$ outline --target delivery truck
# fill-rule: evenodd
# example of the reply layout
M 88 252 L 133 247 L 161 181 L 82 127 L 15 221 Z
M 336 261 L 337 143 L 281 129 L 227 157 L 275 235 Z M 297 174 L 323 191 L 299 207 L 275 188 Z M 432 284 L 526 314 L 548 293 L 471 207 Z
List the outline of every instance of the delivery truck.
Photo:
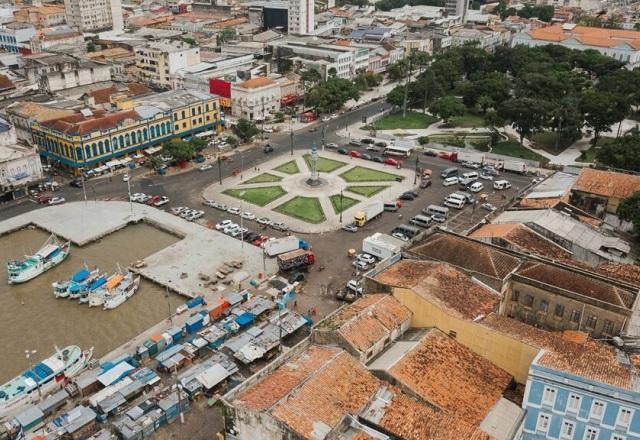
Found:
M 362 251 L 375 257 L 382 261 L 387 258 L 402 251 L 401 241 L 386 234 L 376 233 L 362 240 Z
M 266 254 L 271 257 L 298 249 L 299 248 L 307 250 L 309 247 L 308 243 L 304 240 L 294 236 L 285 236 L 287 237 L 276 238 L 272 238 L 268 240 L 264 243 L 264 249 Z
M 384 212 L 384 205 L 383 201 L 377 201 L 363 207 L 363 209 L 357 212 L 354 216 L 354 221 L 356 226 L 361 227 L 367 223 L 380 215 Z
M 280 270 L 287 271 L 293 269 L 304 267 L 314 264 L 315 260 L 315 256 L 312 250 L 297 249 L 283 254 L 278 255 L 277 260 L 278 265 Z

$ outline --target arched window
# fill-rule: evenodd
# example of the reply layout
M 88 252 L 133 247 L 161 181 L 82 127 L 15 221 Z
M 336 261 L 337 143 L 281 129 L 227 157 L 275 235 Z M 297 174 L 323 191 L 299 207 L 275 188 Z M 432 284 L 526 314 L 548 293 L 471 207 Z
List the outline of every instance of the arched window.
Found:
M 171 132 L 171 126 L 170 122 L 166 122 L 165 125 L 167 134 L 170 134 Z
M 78 161 L 83 159 L 82 148 L 80 147 L 76 147 L 75 152 L 76 150 L 76 160 L 78 160 Z
M 131 143 L 134 144 L 136 143 L 136 134 L 135 132 L 131 132 Z
M 132 143 L 130 141 L 130 137 L 129 133 L 126 133 L 125 136 L 125 142 L 126 146 L 128 146 Z
M 160 127 L 161 134 L 164 136 L 166 133 L 165 125 L 163 124 L 161 124 Z
M 123 148 L 125 145 L 124 139 L 123 135 L 120 135 L 119 138 L 119 143 L 118 141 L 119 148 Z
M 141 143 L 142 141 L 142 133 L 140 129 L 139 131 L 138 129 L 136 138 L 138 143 Z
M 93 156 L 97 156 L 98 154 L 97 146 L 95 142 L 94 144 L 93 142 L 92 147 Z
M 118 142 L 116 137 L 115 136 L 112 140 L 112 145 L 114 152 L 118 147 Z
M 142 132 L 143 134 L 143 138 L 145 141 L 148 140 L 148 133 L 146 128 L 144 128 Z
M 155 126 L 151 126 L 150 131 L 151 138 L 152 138 L 156 137 Z
M 91 156 L 91 152 L 90 147 L 91 146 L 87 145 L 85 147 L 85 152 L 86 158 L 90 158 Z
M 103 142 L 105 143 L 105 147 L 107 152 L 111 152 L 111 150 L 110 143 L 108 139 L 107 139 Z
M 102 141 L 99 141 L 98 144 L 99 151 L 101 155 L 104 154 L 104 145 Z

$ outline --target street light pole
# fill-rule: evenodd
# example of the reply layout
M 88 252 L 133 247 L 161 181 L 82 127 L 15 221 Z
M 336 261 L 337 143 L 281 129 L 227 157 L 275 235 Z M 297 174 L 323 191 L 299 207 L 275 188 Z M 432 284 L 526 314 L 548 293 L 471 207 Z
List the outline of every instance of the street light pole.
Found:
M 222 185 L 222 175 L 221 162 L 221 158 L 219 154 L 218 153 L 218 158 L 217 163 L 218 161 L 219 180 L 220 185 Z
M 292 130 L 290 130 L 290 154 L 293 155 L 294 145 L 294 135 Z
M 322 128 L 322 150 L 324 153 L 325 149 L 325 139 L 326 127 L 326 123 Z
M 30 364 L 33 372 L 34 367 L 34 363 L 35 362 L 31 361 L 31 356 L 35 355 L 37 352 L 37 350 L 25 350 L 25 356 L 27 360 Z M 36 382 L 39 399 L 40 401 L 42 398 L 39 380 L 36 377 Z M 35 370 L 34 373 L 35 375 Z
M 343 221 L 343 192 L 341 189 L 340 194 L 340 215 L 339 219 L 341 225 Z
M 419 163 L 419 159 L 416 155 L 415 169 L 414 180 L 413 184 L 416 185 L 417 181 L 418 171 Z

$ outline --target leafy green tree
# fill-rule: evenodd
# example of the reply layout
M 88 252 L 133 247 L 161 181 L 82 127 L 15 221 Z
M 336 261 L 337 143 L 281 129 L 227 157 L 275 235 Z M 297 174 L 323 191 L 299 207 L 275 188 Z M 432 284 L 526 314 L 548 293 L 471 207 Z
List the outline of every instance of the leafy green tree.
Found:
M 524 98 L 512 98 L 502 103 L 497 112 L 499 117 L 511 123 L 519 135 L 519 142 L 521 146 L 525 137 L 529 135 L 534 131 L 540 129 L 546 125 L 549 115 L 550 104 L 545 101 L 526 97 Z
M 628 134 L 618 138 L 614 142 L 607 143 L 596 150 L 596 159 L 598 163 L 612 167 L 636 172 L 640 172 L 640 132 L 636 129 Z
M 436 98 L 444 95 L 444 91 L 440 83 L 436 78 L 434 74 L 431 70 L 427 70 L 418 76 L 417 80 L 409 85 L 409 106 L 415 106 L 421 104 L 423 112 L 427 110 L 426 109 Z
M 315 69 L 306 69 L 300 73 L 301 80 L 305 83 L 315 84 L 320 82 L 322 78 L 321 74 Z
M 454 96 L 445 96 L 434 101 L 430 108 L 431 113 L 438 115 L 439 117 L 443 119 L 445 123 L 448 123 L 449 119 L 454 116 L 458 116 L 464 114 L 465 110 L 465 106 Z
M 631 105 L 640 105 L 640 90 L 637 85 L 640 84 L 640 69 L 637 68 L 633 70 L 623 69 L 616 70 L 609 73 L 600 78 L 596 87 L 600 90 L 616 94 L 627 97 Z
M 499 104 L 509 98 L 509 93 L 512 86 L 508 78 L 503 74 L 499 72 L 491 72 L 482 79 L 467 83 L 462 89 L 463 102 L 467 107 L 472 108 L 476 106 L 480 97 L 485 96 L 485 106 L 481 106 L 486 112 L 487 97 L 491 102 L 489 106 Z
M 162 166 L 163 162 L 158 156 L 155 155 L 149 156 L 145 162 L 145 166 L 151 169 L 156 169 L 161 166 Z
M 237 123 L 233 128 L 233 133 L 243 142 L 249 142 L 252 138 L 254 136 L 259 133 L 259 131 L 254 123 L 244 118 L 240 118 Z
M 284 122 L 284 119 L 285 115 L 283 112 L 279 111 L 274 113 L 274 122 L 279 123 Z
M 198 43 L 197 42 L 194 38 L 188 37 L 183 37 L 182 40 L 183 41 L 193 47 L 197 46 Z
M 165 143 L 162 150 L 163 154 L 171 156 L 178 161 L 184 161 L 191 160 L 195 154 L 195 150 L 192 145 L 188 142 L 180 140 L 172 140 Z
M 638 234 L 640 234 L 640 192 L 635 192 L 633 195 L 621 201 L 617 209 L 617 213 L 620 218 L 626 221 L 632 222 L 634 226 L 634 231 Z
M 594 27 L 601 27 L 603 26 L 602 19 L 598 16 L 586 15 L 586 14 L 578 17 L 577 22 L 577 24 L 581 26 Z
M 477 103 L 480 107 L 481 108 L 483 113 L 486 114 L 489 108 L 491 108 L 495 106 L 495 102 L 490 96 L 486 95 L 482 95 L 478 98 Z
M 348 80 L 340 78 L 330 78 L 324 83 L 311 89 L 307 95 L 306 102 L 308 106 L 315 108 L 317 112 L 323 114 L 332 113 L 340 109 L 349 99 L 353 99 L 357 100 L 359 97 L 359 93 L 354 84 Z
M 235 39 L 236 35 L 236 29 L 231 27 L 228 27 L 221 30 L 217 37 L 218 42 L 218 46 L 219 45 L 232 40 Z
M 336 71 L 335 67 L 331 67 L 327 72 L 328 76 L 332 78 L 335 77 L 336 77 L 337 73 L 337 69 Z
M 592 129 L 594 134 L 592 142 L 596 145 L 602 132 L 610 132 L 612 125 L 624 119 L 629 110 L 628 102 L 620 96 L 612 93 L 591 89 L 583 93 L 580 102 L 580 110 L 584 113 L 586 125 Z
M 397 86 L 388 93 L 386 97 L 386 101 L 390 104 L 397 106 L 402 106 L 404 101 L 404 86 Z
M 409 69 L 409 63 L 405 60 L 401 60 L 387 68 L 387 75 L 391 81 L 398 81 L 406 77 L 408 73 Z
M 189 143 L 193 149 L 195 153 L 198 153 L 204 149 L 208 145 L 208 141 L 205 140 L 194 136 L 189 141 Z
M 239 140 L 236 137 L 232 136 L 228 136 L 225 138 L 225 142 L 231 146 L 232 148 L 236 148 L 239 144 Z
M 535 17 L 545 22 L 551 22 L 554 15 L 554 6 L 550 5 L 525 5 L 522 9 L 517 12 L 517 15 L 524 18 L 531 18 Z
M 579 104 L 576 97 L 570 96 L 552 102 L 550 111 L 551 121 L 551 126 L 556 133 L 555 148 L 558 152 L 560 139 L 563 138 L 572 141 L 579 139 L 582 135 L 582 128 L 584 124 L 584 115 L 580 110 Z
M 96 50 L 96 46 L 94 42 L 93 41 L 89 41 L 86 47 L 88 52 L 95 52 Z

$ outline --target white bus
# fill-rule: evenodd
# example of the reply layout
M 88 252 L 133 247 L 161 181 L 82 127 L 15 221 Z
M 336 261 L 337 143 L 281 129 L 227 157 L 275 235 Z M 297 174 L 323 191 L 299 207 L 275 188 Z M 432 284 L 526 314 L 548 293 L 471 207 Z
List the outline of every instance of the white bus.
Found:
M 412 149 L 414 149 L 412 147 L 396 146 L 389 146 L 384 149 L 384 153 L 382 153 L 386 156 L 390 156 L 409 157 Z

